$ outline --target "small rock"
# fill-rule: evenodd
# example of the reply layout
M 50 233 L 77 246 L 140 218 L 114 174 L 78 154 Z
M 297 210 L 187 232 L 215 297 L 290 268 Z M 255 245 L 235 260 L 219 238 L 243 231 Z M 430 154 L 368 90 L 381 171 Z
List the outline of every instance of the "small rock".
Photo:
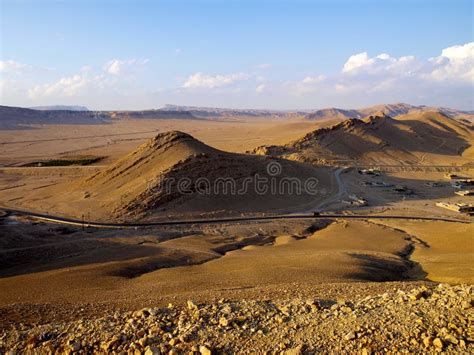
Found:
M 198 310 L 198 307 L 193 301 L 189 300 L 187 302 L 187 306 L 189 310 Z
M 436 348 L 441 349 L 443 348 L 443 343 L 441 339 L 437 338 L 436 337 L 433 341 L 433 344 Z
M 411 300 L 420 300 L 421 298 L 425 298 L 429 295 L 428 294 L 426 287 L 421 287 L 423 288 L 413 290 L 410 294 L 409 297 Z
M 432 342 L 432 338 L 428 336 L 424 338 L 423 339 L 423 343 L 425 347 L 427 347 L 431 346 Z
M 227 327 L 229 324 L 228 320 L 224 317 L 221 317 L 219 320 L 219 325 L 221 325 L 223 327 Z
M 458 342 L 459 342 L 457 338 L 451 334 L 447 334 L 449 335 L 446 335 L 444 339 L 448 342 L 454 344 L 458 344 Z
M 351 331 L 349 332 L 348 333 L 344 335 L 344 339 L 347 340 L 352 340 L 356 338 L 356 336 L 355 332 Z
M 149 315 L 149 313 L 147 309 L 144 309 L 136 311 L 133 313 L 133 317 L 137 318 L 141 318 L 145 317 Z
M 299 355 L 303 353 L 302 349 L 303 347 L 304 346 L 300 345 L 296 347 L 291 349 L 286 350 L 282 353 L 285 355 Z
M 102 342 L 101 348 L 106 351 L 107 351 L 111 350 L 115 348 L 119 345 L 120 339 L 117 337 L 113 337 L 110 341 L 103 343 Z
M 80 350 L 82 346 L 82 345 L 79 341 L 75 340 L 76 341 L 70 341 L 69 344 L 69 348 L 72 350 L 70 351 L 76 352 Z
M 148 343 L 148 338 L 146 337 L 142 337 L 144 338 L 140 338 L 138 341 L 138 342 L 142 347 L 146 347 L 146 346 Z
M 285 305 L 286 306 L 282 306 L 278 307 L 279 311 L 284 314 L 284 315 L 289 316 L 289 307 Z
M 201 345 L 199 348 L 199 351 L 201 355 L 212 355 L 212 351 L 206 346 L 205 345 Z
M 144 354 L 145 355 L 157 355 L 161 354 L 161 353 L 158 347 L 154 346 L 148 346 L 145 351 Z
M 170 340 L 169 343 L 171 346 L 174 346 L 180 342 L 181 341 L 177 338 L 174 338 Z
M 27 346 L 30 350 L 31 349 L 36 347 L 38 343 L 38 339 L 36 335 L 33 335 L 29 337 L 27 341 Z

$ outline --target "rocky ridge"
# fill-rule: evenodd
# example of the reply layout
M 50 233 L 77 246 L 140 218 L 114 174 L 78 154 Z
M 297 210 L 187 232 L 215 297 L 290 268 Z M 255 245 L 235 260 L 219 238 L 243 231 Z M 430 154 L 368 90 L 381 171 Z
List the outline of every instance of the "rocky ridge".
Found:
M 167 308 L 147 308 L 132 312 L 115 312 L 98 319 L 83 319 L 66 323 L 54 323 L 31 328 L 18 326 L 0 332 L 0 352 L 5 353 L 93 353 L 171 354 L 190 353 L 199 354 L 257 352 L 295 354 L 320 352 L 353 353 L 370 354 L 376 352 L 420 352 L 473 353 L 474 347 L 472 330 L 473 308 L 473 287 L 462 285 L 454 286 L 440 284 L 421 286 L 407 291 L 399 290 L 362 298 L 329 300 L 325 299 L 242 300 L 232 301 L 223 299 L 211 304 L 198 304 L 190 300 L 184 305 L 169 304 Z

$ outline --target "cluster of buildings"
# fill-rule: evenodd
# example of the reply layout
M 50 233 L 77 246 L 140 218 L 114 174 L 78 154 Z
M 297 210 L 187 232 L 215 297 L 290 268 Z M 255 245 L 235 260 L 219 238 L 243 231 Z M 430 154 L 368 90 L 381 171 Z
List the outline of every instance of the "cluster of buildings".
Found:
M 451 186 L 457 189 L 465 189 L 463 190 L 455 191 L 454 194 L 461 196 L 470 196 L 474 195 L 474 190 L 468 188 L 474 187 L 474 179 L 470 179 L 453 174 L 447 174 L 445 175 L 451 182 Z M 469 203 L 465 203 L 437 202 L 436 206 L 443 208 L 460 213 L 465 213 L 470 215 L 474 214 L 474 205 Z
M 474 179 L 460 176 L 456 174 L 449 173 L 444 176 L 450 181 L 451 186 L 457 189 L 454 193 L 459 196 L 474 196 Z M 474 204 L 455 202 L 437 202 L 436 206 L 455 212 L 474 215 Z M 413 195 L 414 191 L 406 186 L 400 185 L 395 185 L 381 181 L 377 181 L 375 180 L 360 182 L 364 186 L 385 188 L 392 187 L 395 192 L 405 195 Z M 368 202 L 364 199 L 360 198 L 355 195 L 351 195 L 347 200 L 342 201 L 342 203 L 352 206 L 367 206 Z M 359 174 L 373 177 L 380 176 L 381 174 L 380 170 L 371 168 L 357 170 Z M 428 182 L 424 185 L 431 187 L 439 187 L 447 185 L 440 182 Z
M 355 195 L 350 195 L 348 200 L 343 200 L 342 203 L 347 205 L 359 207 L 367 206 L 368 205 L 368 201 Z
M 445 175 L 450 181 L 451 179 L 451 186 L 455 188 L 462 189 L 472 187 L 474 186 L 474 179 L 465 178 L 455 174 L 447 174 Z
M 377 187 L 391 187 L 394 185 L 381 181 L 371 181 L 367 182 L 362 182 L 363 187 L 364 186 Z
M 474 195 L 474 190 L 463 190 L 459 191 L 455 191 L 455 195 L 456 194 L 460 196 L 470 196 Z
M 361 174 L 364 175 L 379 176 L 381 172 L 380 171 L 379 169 L 369 168 L 367 169 L 362 169 L 358 171 L 360 175 Z
M 465 213 L 470 214 L 474 213 L 474 205 L 470 204 L 460 203 L 436 202 L 436 206 L 460 213 Z
M 460 179 L 462 180 L 458 180 L 451 182 L 451 186 L 458 189 L 463 189 L 469 187 L 473 187 L 474 185 L 474 179 Z

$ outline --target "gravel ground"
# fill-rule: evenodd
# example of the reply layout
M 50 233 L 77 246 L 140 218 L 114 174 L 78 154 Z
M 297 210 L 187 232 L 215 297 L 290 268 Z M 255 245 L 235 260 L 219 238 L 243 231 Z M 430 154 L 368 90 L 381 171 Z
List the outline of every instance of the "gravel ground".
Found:
M 82 319 L 69 322 L 60 322 L 30 327 L 19 324 L 3 330 L 0 336 L 0 353 L 72 353 L 96 353 L 169 354 L 192 353 L 198 354 L 258 352 L 295 354 L 320 352 L 355 353 L 368 354 L 378 352 L 421 352 L 474 353 L 474 333 L 472 327 L 474 299 L 472 286 L 435 285 L 424 285 L 408 290 L 391 290 L 386 293 L 364 297 L 345 299 L 318 299 L 306 298 L 259 300 L 221 300 L 202 304 L 189 300 L 186 305 L 170 305 L 160 308 L 146 308 L 132 312 L 111 312 L 104 317 L 93 319 Z

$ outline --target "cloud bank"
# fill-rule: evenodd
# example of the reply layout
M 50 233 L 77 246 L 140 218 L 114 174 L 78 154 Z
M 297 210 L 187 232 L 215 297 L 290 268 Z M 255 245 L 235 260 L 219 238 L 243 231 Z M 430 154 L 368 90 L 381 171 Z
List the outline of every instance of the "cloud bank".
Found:
M 249 75 L 244 73 L 239 73 L 224 75 L 206 75 L 198 72 L 186 78 L 188 79 L 183 83 L 183 88 L 209 88 L 211 89 L 219 87 L 228 86 L 237 82 L 245 80 L 249 78 Z
M 402 101 L 417 104 L 438 105 L 473 110 L 474 72 L 474 41 L 441 49 L 438 55 L 428 58 L 418 58 L 408 53 L 402 56 L 393 56 L 387 51 L 376 54 L 366 52 L 354 53 L 341 62 L 339 71 L 335 73 L 326 73 L 319 68 L 298 77 L 291 71 L 274 64 L 256 64 L 237 72 L 225 73 L 205 73 L 198 71 L 186 76 L 179 76 L 167 83 L 150 79 L 154 75 L 147 59 L 112 59 L 98 67 L 86 66 L 74 73 L 59 76 L 53 69 L 36 76 L 35 66 L 9 59 L 0 61 L 0 87 L 2 104 L 14 104 L 26 106 L 66 102 L 86 104 L 92 103 L 106 103 L 107 107 L 125 107 L 135 109 L 146 107 L 156 107 L 170 102 L 208 106 L 253 107 L 283 109 L 288 108 L 313 108 L 335 106 L 348 108 L 386 102 L 397 102 Z

